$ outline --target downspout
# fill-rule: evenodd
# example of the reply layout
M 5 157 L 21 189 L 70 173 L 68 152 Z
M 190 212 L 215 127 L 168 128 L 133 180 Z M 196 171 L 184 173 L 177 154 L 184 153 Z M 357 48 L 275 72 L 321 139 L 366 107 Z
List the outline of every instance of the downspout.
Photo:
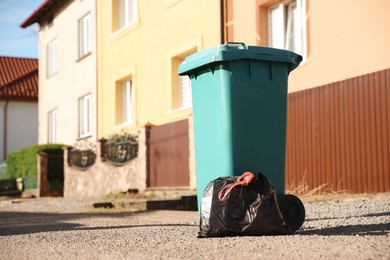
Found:
M 226 13 L 225 8 L 225 1 L 227 0 L 221 0 L 220 3 L 220 20 L 221 40 L 221 44 L 224 44 L 225 42 L 225 17 Z
M 100 139 L 99 138 L 99 123 L 98 125 L 99 119 L 99 103 L 98 99 L 99 95 L 98 93 L 99 89 L 98 86 L 99 82 L 98 67 L 98 9 L 97 11 L 98 7 L 97 0 L 95 0 L 95 47 L 96 63 L 95 67 L 96 71 L 95 78 L 96 76 L 96 94 L 95 92 L 96 98 L 96 105 L 95 103 L 96 113 L 95 117 L 96 123 L 96 140 Z
M 7 121 L 8 121 L 7 117 L 8 111 L 9 100 L 7 97 L 4 107 L 4 123 L 3 142 L 3 150 L 4 158 L 2 159 L 6 160 L 7 156 Z

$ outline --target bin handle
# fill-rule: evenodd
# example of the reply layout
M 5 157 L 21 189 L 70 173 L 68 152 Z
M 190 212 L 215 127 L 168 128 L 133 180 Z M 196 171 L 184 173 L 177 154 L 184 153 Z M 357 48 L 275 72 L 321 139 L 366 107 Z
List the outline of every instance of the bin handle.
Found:
M 225 45 L 229 47 L 237 47 L 241 49 L 247 49 L 247 47 L 245 43 L 241 42 L 227 42 L 223 45 Z

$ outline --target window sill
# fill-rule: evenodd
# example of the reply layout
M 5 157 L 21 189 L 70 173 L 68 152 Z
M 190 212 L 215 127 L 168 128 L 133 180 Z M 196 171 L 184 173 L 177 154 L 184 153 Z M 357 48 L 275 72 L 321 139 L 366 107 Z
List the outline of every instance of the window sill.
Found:
M 189 107 L 173 108 L 171 108 L 170 112 L 169 110 L 169 114 L 172 118 L 172 116 L 175 117 L 180 116 L 178 117 L 189 115 L 193 114 L 192 113 L 192 106 Z
M 92 137 L 92 133 L 89 133 L 82 135 L 77 138 L 77 141 L 87 139 L 91 137 Z
M 90 52 L 80 57 L 75 61 L 77 62 L 81 62 L 79 61 L 83 60 L 88 57 L 92 55 L 92 52 Z
M 47 79 L 54 77 L 57 73 L 58 75 L 58 71 L 52 73 L 51 74 L 46 76 L 46 80 Z
M 140 23 L 139 18 L 137 21 L 133 23 L 120 28 L 112 32 L 110 36 L 110 42 L 116 41 L 117 40 L 125 35 L 130 32 L 135 30 L 136 29 L 140 26 Z
M 168 8 L 169 8 L 177 4 L 177 3 L 183 1 L 181 0 L 165 0 L 164 3 L 165 7 Z
M 192 109 L 192 106 L 185 106 L 177 108 L 173 108 L 169 111 L 173 113 L 174 112 L 186 110 L 188 110 Z
M 135 128 L 135 123 L 136 123 L 134 119 L 128 122 L 124 122 L 120 124 L 115 125 L 114 128 L 115 129 L 119 129 L 125 127 L 134 126 Z

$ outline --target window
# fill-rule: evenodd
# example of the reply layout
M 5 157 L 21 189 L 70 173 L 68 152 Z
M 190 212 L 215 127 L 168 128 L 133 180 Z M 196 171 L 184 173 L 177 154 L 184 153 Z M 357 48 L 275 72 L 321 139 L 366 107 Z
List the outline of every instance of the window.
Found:
M 91 127 L 90 129 L 91 123 L 91 94 L 84 96 L 79 99 L 79 135 L 82 139 L 82 137 L 86 137 L 91 135 Z
M 177 76 L 177 72 L 180 65 L 186 62 L 184 56 L 178 56 L 180 57 L 175 57 L 173 61 L 173 74 L 175 78 L 176 76 L 176 80 L 173 80 L 172 97 L 172 107 L 173 109 L 177 109 L 188 108 L 192 106 L 191 79 L 187 76 Z
M 130 25 L 136 22 L 137 20 L 137 0 L 115 0 L 114 3 L 113 11 L 113 15 L 116 20 L 116 25 L 114 29 L 118 30 L 119 29 Z
M 79 25 L 78 23 L 79 31 L 79 58 L 81 58 L 90 53 L 91 53 L 91 19 L 89 14 L 79 20 Z
M 177 92 L 178 98 L 178 107 L 181 108 L 191 107 L 192 105 L 191 85 L 191 81 L 189 77 L 187 76 L 178 76 L 178 94 Z M 184 63 L 185 63 L 185 59 L 179 59 L 178 62 L 179 66 Z
M 131 79 L 128 79 L 120 81 L 117 83 L 116 92 L 116 123 L 119 124 L 125 124 L 132 123 L 134 119 L 133 114 L 133 93 L 132 95 L 133 88 Z
M 54 109 L 48 113 L 48 143 L 56 143 L 57 141 L 57 109 Z
M 47 46 L 47 75 L 48 77 L 52 75 L 57 72 L 57 49 L 57 39 L 52 40 Z
M 303 56 L 305 61 L 306 53 L 306 33 L 305 0 L 295 0 L 293 1 L 285 1 L 273 6 L 268 9 L 268 42 L 270 47 L 289 50 L 297 53 Z

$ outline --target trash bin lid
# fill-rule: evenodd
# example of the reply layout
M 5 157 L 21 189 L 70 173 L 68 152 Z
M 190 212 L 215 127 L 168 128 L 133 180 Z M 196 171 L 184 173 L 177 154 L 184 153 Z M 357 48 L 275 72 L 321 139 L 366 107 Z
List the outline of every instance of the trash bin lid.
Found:
M 185 63 L 181 65 L 178 70 L 179 75 L 188 75 L 194 70 L 212 63 L 224 61 L 228 61 L 244 59 L 259 60 L 290 63 L 290 71 L 296 68 L 302 60 L 302 56 L 290 51 L 286 50 L 265 47 L 253 46 L 247 46 L 243 43 L 228 42 L 222 45 L 211 47 L 197 52 L 187 57 Z

